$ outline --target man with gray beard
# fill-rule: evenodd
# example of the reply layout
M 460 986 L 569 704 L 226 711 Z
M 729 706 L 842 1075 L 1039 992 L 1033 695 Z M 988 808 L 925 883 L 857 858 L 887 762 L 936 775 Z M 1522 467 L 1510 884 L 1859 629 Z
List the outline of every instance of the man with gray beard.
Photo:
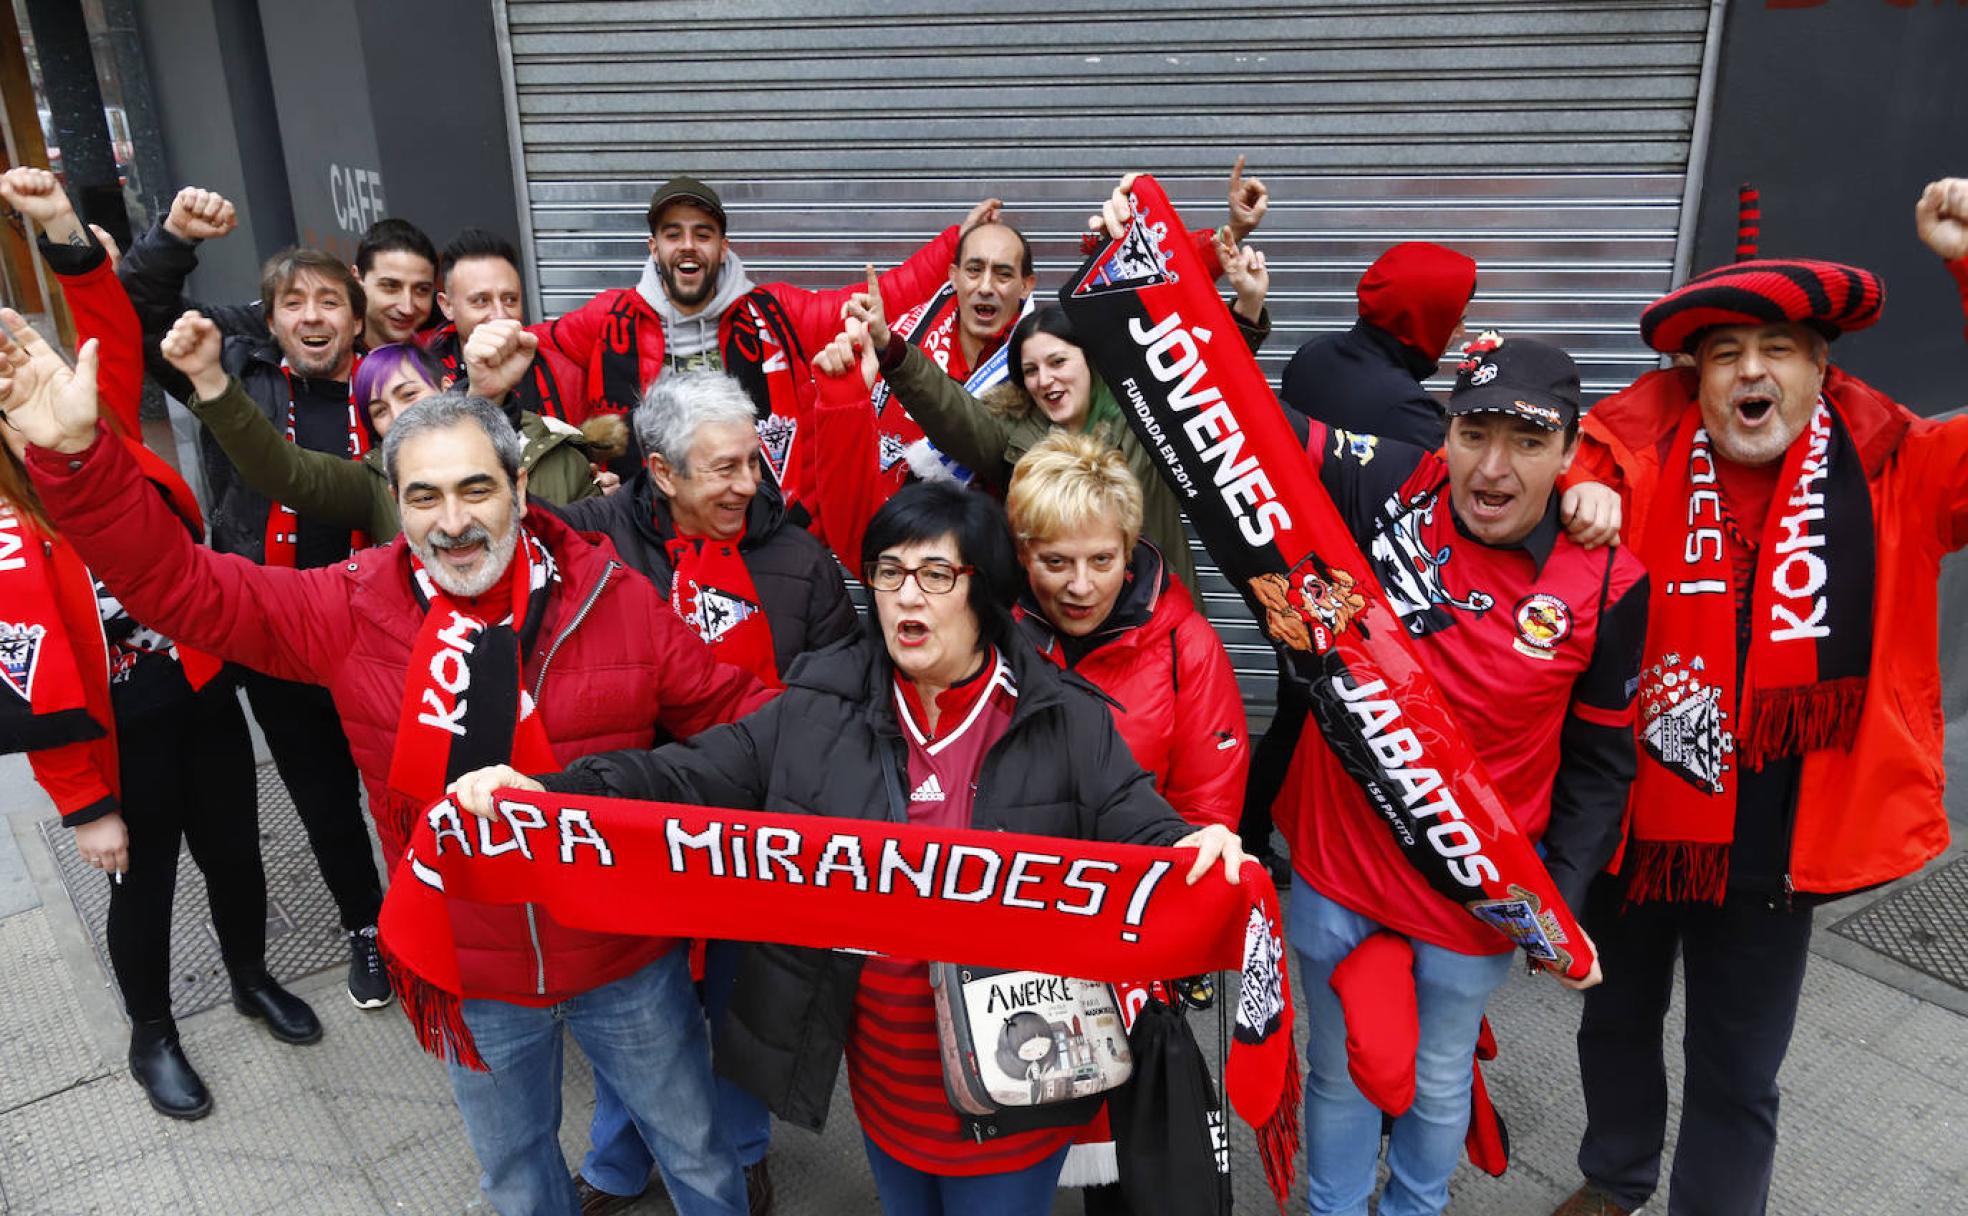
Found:
M 591 752 L 650 745 L 658 728 L 680 738 L 756 709 L 770 694 L 751 673 L 718 663 L 654 588 L 549 515 L 528 515 L 519 438 L 494 404 L 453 392 L 425 399 L 398 416 L 384 444 L 385 467 L 403 519 L 402 537 L 330 567 L 279 570 L 197 547 L 144 484 L 132 457 L 98 425 L 92 358 L 73 373 L 17 315 L 5 312 L 0 407 L 31 444 L 28 460 L 56 526 L 132 613 L 182 642 L 279 678 L 326 686 L 345 727 L 388 858 L 401 858 L 413 822 L 456 775 L 496 762 L 549 771 Z M 575 931 L 533 907 L 455 903 L 448 909 L 469 989 L 510 995 L 462 1001 L 401 975 L 392 978 L 425 1048 L 444 1055 L 488 1198 L 500 1213 L 575 1213 L 578 1201 L 557 1138 L 563 1024 L 627 1106 L 684 1216 L 745 1213 L 745 1185 L 735 1153 L 715 1132 L 707 1033 L 679 942 Z

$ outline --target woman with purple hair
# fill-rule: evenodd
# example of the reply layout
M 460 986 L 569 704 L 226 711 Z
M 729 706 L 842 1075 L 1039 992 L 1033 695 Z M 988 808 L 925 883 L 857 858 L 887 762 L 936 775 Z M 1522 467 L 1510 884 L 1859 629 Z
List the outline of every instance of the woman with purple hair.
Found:
M 215 359 L 202 357 L 217 344 L 166 342 L 166 349 L 188 349 L 183 361 L 171 360 L 191 381 L 195 396 L 187 403 L 252 490 L 289 507 L 305 518 L 363 531 L 373 543 L 387 542 L 401 530 L 398 510 L 376 442 L 361 458 L 351 460 L 303 448 L 289 441 L 234 378 L 227 377 Z M 470 391 L 500 403 L 524 441 L 522 460 L 530 495 L 552 502 L 570 502 L 599 493 L 581 431 L 518 408 L 507 386 L 493 373 L 473 381 Z M 415 344 L 402 343 L 379 346 L 360 359 L 351 384 L 352 401 L 365 413 L 374 438 L 380 440 L 397 416 L 420 400 L 454 386 L 439 361 Z M 173 328 L 211 323 L 190 313 Z

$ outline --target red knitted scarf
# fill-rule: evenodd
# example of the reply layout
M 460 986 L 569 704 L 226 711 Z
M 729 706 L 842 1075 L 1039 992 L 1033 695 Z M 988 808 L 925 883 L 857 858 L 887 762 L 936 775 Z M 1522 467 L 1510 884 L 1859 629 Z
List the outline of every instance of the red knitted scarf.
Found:
M 293 569 L 298 561 L 299 515 L 283 503 L 271 502 L 264 531 L 263 564 Z M 347 453 L 350 459 L 361 459 L 369 449 L 369 432 L 363 421 L 364 416 L 354 397 L 353 383 L 362 359 L 357 355 L 351 364 L 348 378 L 350 386 L 347 421 L 348 433 Z M 289 444 L 296 442 L 295 414 L 293 374 L 283 359 L 282 370 L 289 387 L 284 433 Z M 350 536 L 350 553 L 368 547 L 370 540 L 365 532 L 355 529 Z
M 770 627 L 750 572 L 740 554 L 743 533 L 730 540 L 676 535 L 664 543 L 673 568 L 669 598 L 674 611 L 716 654 L 719 661 L 750 670 L 771 688 L 783 687 L 777 667 Z
M 1653 574 L 1654 588 L 1639 705 L 1642 754 L 1631 798 L 1633 840 L 1626 864 L 1629 900 L 1723 900 L 1735 823 L 1738 764 L 1753 768 L 1814 749 L 1851 747 L 1863 707 L 1870 669 L 1874 543 L 1871 493 L 1850 433 L 1833 408 L 1821 397 L 1806 429 L 1787 451 L 1766 519 L 1737 521 L 1730 515 L 1699 409 L 1689 408 L 1673 440 L 1637 552 Z M 1727 553 L 1730 540 L 1757 551 L 1747 656 L 1738 654 L 1735 586 Z

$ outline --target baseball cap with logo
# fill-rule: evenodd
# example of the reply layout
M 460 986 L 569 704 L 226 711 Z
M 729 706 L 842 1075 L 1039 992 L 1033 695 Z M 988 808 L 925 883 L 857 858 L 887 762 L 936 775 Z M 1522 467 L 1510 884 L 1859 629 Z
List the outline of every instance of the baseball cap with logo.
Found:
M 678 175 L 663 183 L 652 195 L 647 215 L 650 228 L 653 234 L 663 212 L 671 203 L 684 202 L 700 207 L 716 218 L 721 234 L 728 228 L 726 212 L 716 191 L 696 178 L 685 175 Z
M 1512 338 L 1488 350 L 1476 350 L 1462 362 L 1445 411 L 1451 416 L 1484 413 L 1506 413 L 1552 431 L 1563 431 L 1577 419 L 1581 408 L 1580 374 L 1572 358 L 1558 347 L 1534 339 Z

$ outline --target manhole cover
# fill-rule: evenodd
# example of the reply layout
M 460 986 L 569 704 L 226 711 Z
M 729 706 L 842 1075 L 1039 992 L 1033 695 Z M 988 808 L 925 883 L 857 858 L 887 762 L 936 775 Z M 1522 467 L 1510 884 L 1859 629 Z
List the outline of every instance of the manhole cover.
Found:
M 284 982 L 348 961 L 347 948 L 336 908 L 325 887 L 292 800 L 271 763 L 258 767 L 259 829 L 268 890 L 267 965 L 272 975 Z M 204 878 L 187 850 L 181 849 L 171 937 L 171 998 L 173 1015 L 181 1017 L 230 1000 L 229 984 L 210 917 Z M 62 883 L 89 933 L 99 964 L 110 974 L 104 931 L 111 887 L 103 874 L 80 861 L 72 831 L 53 818 L 38 825 L 57 863 Z
M 1968 856 L 1945 865 L 1832 926 L 1833 932 L 1962 990 L 1968 990 Z

